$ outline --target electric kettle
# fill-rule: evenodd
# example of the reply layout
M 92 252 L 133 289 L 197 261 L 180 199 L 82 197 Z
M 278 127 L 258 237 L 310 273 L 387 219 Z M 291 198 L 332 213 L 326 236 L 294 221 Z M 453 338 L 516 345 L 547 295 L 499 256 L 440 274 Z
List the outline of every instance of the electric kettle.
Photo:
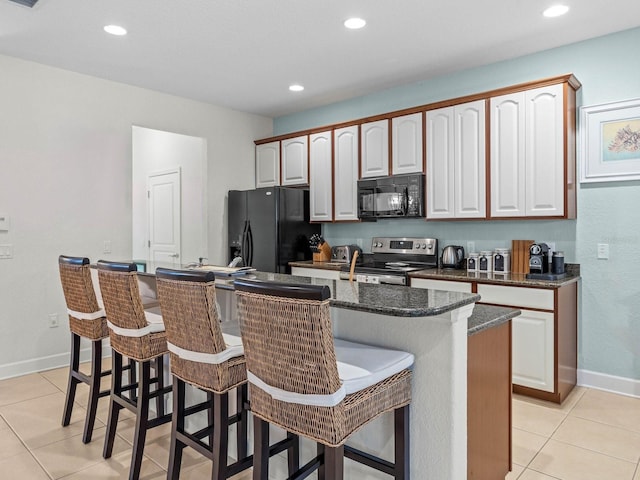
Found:
M 464 248 L 460 246 L 451 245 L 444 247 L 441 259 L 441 264 L 442 268 L 454 268 L 458 269 L 461 268 L 464 261 Z

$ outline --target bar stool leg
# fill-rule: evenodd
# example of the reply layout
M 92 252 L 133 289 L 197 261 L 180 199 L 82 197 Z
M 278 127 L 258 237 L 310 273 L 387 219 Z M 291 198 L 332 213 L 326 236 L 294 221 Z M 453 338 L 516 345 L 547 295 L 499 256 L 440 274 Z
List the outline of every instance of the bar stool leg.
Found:
M 410 478 L 410 454 L 409 450 L 410 432 L 410 408 L 407 404 L 406 406 L 399 408 L 394 411 L 394 439 L 395 457 L 394 480 L 404 480 Z
M 130 470 L 129 480 L 137 480 L 139 477 L 143 455 L 144 447 L 148 425 L 148 421 L 150 401 L 151 367 L 151 360 L 139 362 L 139 389 L 137 405 L 137 410 L 135 432 L 133 444 L 133 453 Z
M 227 463 L 228 449 L 229 410 L 228 393 L 218 394 L 213 393 L 213 400 L 214 421 L 213 430 L 213 444 L 212 442 L 213 459 L 212 480 L 225 480 L 228 475 Z
M 172 424 L 170 454 L 168 468 L 168 478 L 175 480 L 179 478 L 183 451 L 185 447 L 184 443 L 177 439 L 177 432 L 184 432 L 185 422 L 184 414 L 185 404 L 185 383 L 177 377 L 173 376 L 173 401 Z
M 236 388 L 236 410 L 239 415 L 239 420 L 236 424 L 237 439 L 237 456 L 238 460 L 246 458 L 248 454 L 248 410 L 245 408 L 248 402 L 248 389 L 246 383 Z
M 122 355 L 113 349 L 112 354 L 112 383 L 109 412 L 103 452 L 103 458 L 111 458 L 116 432 L 116 428 L 120 411 L 123 407 L 115 401 L 115 397 L 122 397 L 122 376 L 123 374 Z
M 332 447 L 324 446 L 324 474 L 325 478 L 333 480 L 343 480 L 344 462 L 344 445 L 337 447 Z
M 80 336 L 72 332 L 71 338 L 70 368 L 69 372 L 67 392 L 63 414 L 62 426 L 66 426 L 69 425 L 72 413 L 76 392 L 76 388 L 80 380 L 74 376 L 74 373 L 79 371 L 80 343 Z
M 164 366 L 163 362 L 164 356 L 162 355 L 155 358 L 155 372 L 157 380 L 157 390 L 162 390 L 164 387 Z M 162 417 L 165 413 L 165 408 L 164 404 L 165 396 L 163 395 L 158 395 L 156 398 L 156 407 L 157 417 Z
M 291 444 L 287 451 L 288 469 L 288 473 L 290 477 L 300 468 L 300 448 L 299 439 L 298 435 L 288 432 L 287 433 L 287 437 Z
M 96 415 L 100 391 L 102 374 L 102 340 L 92 340 L 91 374 L 89 388 L 89 403 L 86 415 L 83 437 L 83 443 L 88 443 L 91 441 Z
M 254 453 L 253 476 L 253 480 L 268 480 L 269 476 L 269 423 L 254 415 Z

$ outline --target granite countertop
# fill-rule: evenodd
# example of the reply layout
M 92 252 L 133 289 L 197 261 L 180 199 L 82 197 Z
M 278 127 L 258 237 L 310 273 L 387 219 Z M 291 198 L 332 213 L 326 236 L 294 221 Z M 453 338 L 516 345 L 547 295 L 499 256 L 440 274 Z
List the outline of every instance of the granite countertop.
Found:
M 446 269 L 429 269 L 409 273 L 409 278 L 420 278 L 441 280 L 474 282 L 505 285 L 524 286 L 544 288 L 557 288 L 566 284 L 575 282 L 580 279 L 580 270 L 579 265 L 571 264 L 566 265 L 567 276 L 561 279 L 555 280 L 547 280 L 529 279 L 523 274 L 510 273 L 504 274 L 473 272 L 467 272 L 466 270 Z M 339 271 L 346 263 L 328 262 L 315 262 L 307 261 L 290 262 L 289 265 L 293 267 L 310 268 Z
M 253 272 L 242 276 L 242 278 L 289 283 L 323 285 L 327 285 L 331 291 L 330 306 L 362 311 L 391 316 L 412 317 L 423 317 L 439 315 L 476 302 L 481 298 L 478 294 L 411 288 L 403 286 L 350 282 L 346 280 L 331 280 L 262 272 Z M 233 278 L 229 279 L 216 279 L 217 288 L 233 289 Z
M 470 336 L 490 328 L 498 326 L 515 317 L 520 315 L 521 311 L 513 308 L 476 304 L 472 314 L 468 320 L 468 335 Z

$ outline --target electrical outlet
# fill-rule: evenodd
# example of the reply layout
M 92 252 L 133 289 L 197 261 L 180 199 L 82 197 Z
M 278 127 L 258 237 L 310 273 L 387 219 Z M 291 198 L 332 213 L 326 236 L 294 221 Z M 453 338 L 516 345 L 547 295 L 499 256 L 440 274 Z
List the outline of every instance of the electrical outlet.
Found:
M 59 314 L 53 313 L 48 315 L 49 320 L 48 321 L 49 328 L 56 328 L 59 326 L 58 315 Z
M 0 259 L 9 259 L 13 258 L 13 245 L 9 244 L 4 244 L 6 245 L 0 245 Z
M 111 252 L 111 241 L 109 240 L 105 240 L 103 246 L 103 253 L 108 254 L 112 253 Z
M 468 241 L 467 244 L 467 252 L 476 252 L 475 246 L 475 242 L 473 241 Z

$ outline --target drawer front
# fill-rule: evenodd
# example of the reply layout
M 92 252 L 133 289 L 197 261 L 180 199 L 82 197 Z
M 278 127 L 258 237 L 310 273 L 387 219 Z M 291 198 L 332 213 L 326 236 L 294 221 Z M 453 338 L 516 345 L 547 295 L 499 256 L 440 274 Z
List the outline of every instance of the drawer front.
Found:
M 472 293 L 472 283 L 440 280 L 417 278 L 410 278 L 410 286 L 417 288 L 440 290 L 468 293 Z
M 487 303 L 511 306 L 540 309 L 554 311 L 554 290 L 520 287 L 502 286 L 486 284 L 477 284 L 477 293 L 481 295 L 480 303 Z
M 292 267 L 292 271 L 291 274 L 295 276 L 302 276 L 307 277 L 327 279 L 334 280 L 339 280 L 340 271 L 320 269 L 299 267 Z

